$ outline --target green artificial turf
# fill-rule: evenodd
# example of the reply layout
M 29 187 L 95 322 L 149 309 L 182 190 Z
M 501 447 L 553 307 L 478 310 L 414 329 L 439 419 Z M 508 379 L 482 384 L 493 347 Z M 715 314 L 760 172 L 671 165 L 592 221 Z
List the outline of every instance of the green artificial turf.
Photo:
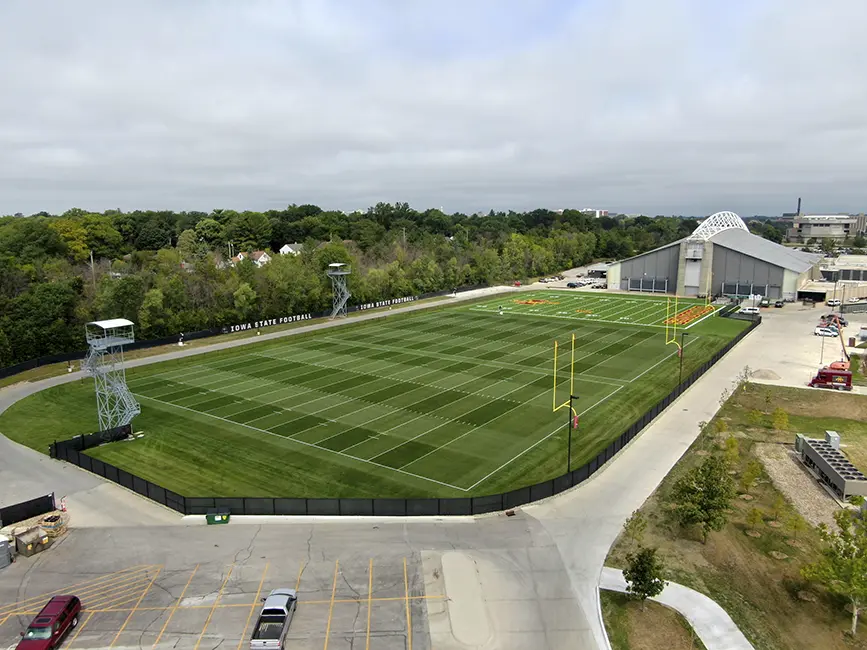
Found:
M 573 470 L 589 460 L 676 385 L 679 367 L 675 345 L 666 345 L 666 298 L 548 290 L 505 295 L 476 303 L 394 316 L 129 370 L 126 379 L 143 407 L 132 426 L 142 437 L 90 449 L 87 453 L 186 496 L 403 496 L 466 496 L 493 493 L 531 484 L 564 473 L 567 411 L 552 408 L 568 399 L 571 366 L 580 425 L 573 433 Z M 44 452 L 50 441 L 97 429 L 92 383 L 84 381 L 48 389 L 13 406 L 0 417 L 0 433 Z M 746 327 L 744 322 L 711 317 L 689 326 L 683 363 L 685 376 Z M 553 395 L 553 340 L 559 340 L 557 397 Z M 696 303 L 681 300 L 680 311 Z M 576 337 L 573 363 L 571 335 Z

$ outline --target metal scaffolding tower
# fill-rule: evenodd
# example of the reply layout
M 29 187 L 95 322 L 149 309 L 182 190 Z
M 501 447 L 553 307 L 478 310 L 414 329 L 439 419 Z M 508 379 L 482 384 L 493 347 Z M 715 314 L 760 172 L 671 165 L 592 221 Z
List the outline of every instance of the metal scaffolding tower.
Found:
M 347 288 L 346 281 L 347 277 L 351 272 L 351 268 L 347 265 L 343 263 L 331 263 L 326 274 L 331 278 L 333 293 L 333 308 L 330 318 L 341 317 L 345 318 L 347 314 L 347 304 L 351 295 Z
M 94 377 L 100 430 L 103 431 L 128 424 L 140 413 L 141 408 L 127 386 L 123 361 L 123 346 L 134 342 L 134 326 L 131 321 L 124 319 L 101 320 L 85 324 L 86 339 L 89 346 L 89 351 L 83 365 L 85 370 Z

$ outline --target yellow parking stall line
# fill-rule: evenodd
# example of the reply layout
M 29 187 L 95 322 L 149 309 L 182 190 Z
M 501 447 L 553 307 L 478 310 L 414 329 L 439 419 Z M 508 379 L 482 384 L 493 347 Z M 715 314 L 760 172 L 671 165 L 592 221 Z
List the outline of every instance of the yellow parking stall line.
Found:
M 123 602 L 127 602 L 129 594 L 137 594 L 149 584 L 149 579 L 137 581 L 108 592 L 94 601 L 89 602 L 85 601 L 88 605 L 88 609 L 100 609 L 113 606 L 118 606 Z
M 152 569 L 148 568 L 115 578 L 102 584 L 90 587 L 82 591 L 75 590 L 76 595 L 85 602 L 89 597 L 97 598 L 103 597 L 107 593 L 111 593 L 120 589 L 126 586 L 141 582 L 147 582 L 149 576 Z
M 407 623 L 407 650 L 412 650 L 412 629 L 410 604 L 407 569 L 407 562 L 405 557 L 403 560 L 403 565 L 405 588 L 406 615 Z
M 175 613 L 182 602 L 194 576 L 199 568 L 199 564 L 196 565 L 184 587 L 180 596 L 176 604 L 172 608 L 166 621 L 160 631 L 153 645 L 153 649 L 156 647 Z
M 79 587 L 78 593 L 86 593 L 91 588 L 95 588 L 100 584 L 110 578 L 129 572 L 145 570 L 154 565 L 137 565 L 115 572 L 107 574 L 101 577 L 65 586 L 60 589 L 31 597 L 18 602 L 0 606 L 0 616 L 13 613 L 22 607 L 34 606 L 62 591 L 69 592 Z
M 261 599 L 258 603 L 219 603 L 216 607 L 212 604 L 206 605 L 190 605 L 183 608 L 187 610 L 206 609 L 245 608 L 254 607 L 261 603 Z M 128 612 L 132 608 L 119 606 L 114 606 L 95 609 L 87 609 L 96 613 L 115 612 Z M 315 605 L 329 605 L 333 602 L 329 599 L 326 600 L 298 600 L 298 606 Z M 369 600 L 373 602 L 403 601 L 407 599 L 404 595 L 393 597 L 374 597 Z M 358 604 L 366 601 L 358 598 L 334 599 L 333 604 Z M 152 607 L 138 607 L 137 611 L 141 612 L 150 611 L 168 611 L 174 606 L 154 606 Z M 409 600 L 444 599 L 448 596 L 434 595 L 426 595 L 414 596 L 410 595 Z M 38 611 L 14 612 L 10 615 L 36 615 Z
M 372 604 L 372 588 L 373 566 L 373 559 L 370 557 L 369 564 L 369 585 L 367 603 L 367 614 L 366 637 L 366 641 L 365 650 L 369 650 L 370 644 L 370 628 Z
M 153 577 L 145 589 L 139 597 L 135 605 L 129 613 L 120 629 L 117 633 L 109 647 L 113 647 L 117 641 L 144 598 L 157 578 L 160 574 L 162 567 L 159 567 Z
M 335 565 L 332 589 L 331 598 L 324 645 L 324 650 L 327 650 L 329 642 L 330 630 L 333 614 L 333 609 L 335 597 L 338 572 L 339 560 L 335 560 Z
M 66 648 L 66 650 L 70 650 L 81 632 L 94 615 L 94 612 L 88 612 L 86 619 L 79 625 Z
M 252 616 L 255 610 L 255 606 L 259 601 L 266 576 L 269 567 L 269 563 L 266 563 L 256 594 L 256 595 L 253 605 L 250 606 L 250 610 L 247 617 L 243 633 L 237 647 L 237 650 L 241 650 L 243 644 L 246 637 L 247 631 L 252 618 Z M 300 573 L 299 578 L 300 580 Z
M 219 602 L 219 601 L 232 573 L 233 566 L 230 566 L 226 576 L 218 592 L 217 596 L 205 622 L 204 626 L 197 640 L 194 650 L 198 650 L 205 633 Z

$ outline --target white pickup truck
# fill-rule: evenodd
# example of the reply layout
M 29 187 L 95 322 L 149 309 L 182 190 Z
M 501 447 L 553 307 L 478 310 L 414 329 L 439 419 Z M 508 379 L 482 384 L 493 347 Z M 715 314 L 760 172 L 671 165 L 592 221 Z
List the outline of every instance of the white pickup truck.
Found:
M 287 588 L 280 588 L 272 591 L 264 600 L 264 604 L 253 631 L 250 643 L 250 650 L 284 650 L 285 638 L 290 626 L 297 602 L 296 590 Z

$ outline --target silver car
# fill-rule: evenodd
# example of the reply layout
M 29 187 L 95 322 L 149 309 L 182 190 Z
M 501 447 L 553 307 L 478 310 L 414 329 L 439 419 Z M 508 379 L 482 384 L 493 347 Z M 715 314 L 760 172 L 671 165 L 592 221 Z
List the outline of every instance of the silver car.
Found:
M 297 595 L 295 589 L 285 588 L 280 588 L 272 591 L 264 600 L 264 604 L 253 631 L 250 643 L 250 650 L 283 650 L 285 638 L 288 632 L 295 610 L 297 602 Z

